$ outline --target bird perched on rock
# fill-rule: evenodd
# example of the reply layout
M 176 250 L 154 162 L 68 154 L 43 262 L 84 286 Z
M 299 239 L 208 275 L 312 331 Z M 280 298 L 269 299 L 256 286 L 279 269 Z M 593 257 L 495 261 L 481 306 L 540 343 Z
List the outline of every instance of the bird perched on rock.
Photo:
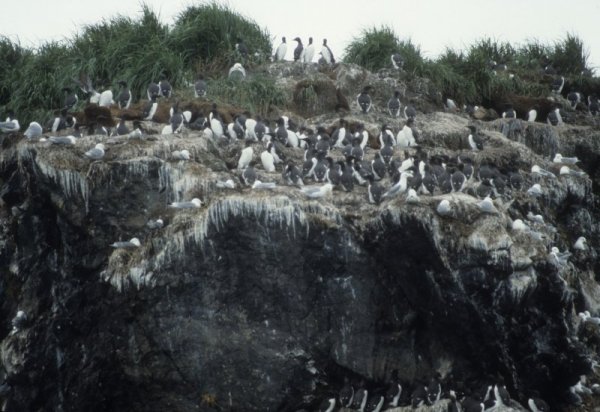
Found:
M 49 137 L 48 141 L 54 144 L 67 145 L 73 145 L 77 142 L 76 141 L 75 137 L 71 136 L 53 136 Z
M 562 75 L 561 77 L 555 79 L 552 84 L 552 92 L 556 94 L 560 94 L 561 93 L 565 83 L 565 79 Z
M 294 60 L 295 62 L 301 60 L 304 49 L 301 39 L 298 37 L 292 39 L 297 42 L 297 45 L 295 49 L 294 50 Z
M 11 334 L 14 334 L 18 332 L 23 329 L 26 325 L 28 320 L 28 318 L 26 314 L 23 310 L 18 310 L 15 316 L 12 320 L 11 323 L 12 325 L 12 329 Z
M 85 152 L 85 156 L 93 160 L 99 160 L 103 158 L 105 154 L 105 148 L 103 144 L 99 143 L 95 145 L 95 147 Z
M 241 63 L 236 63 L 229 69 L 229 73 L 228 75 L 229 79 L 236 80 L 243 80 L 246 76 L 246 72 L 244 68 Z
M 158 106 L 157 99 L 157 95 L 153 93 L 151 96 L 150 100 L 144 105 L 143 112 L 143 116 L 144 120 L 152 120 L 155 113 L 156 113 Z
M 315 48 L 313 42 L 313 38 L 309 36 L 309 42 L 304 51 L 302 58 L 303 63 L 311 63 L 314 57 L 315 52 Z
M 30 139 L 34 139 L 42 136 L 43 130 L 40 124 L 39 123 L 34 121 L 30 123 L 27 129 L 24 133 L 25 136 Z
M 161 96 L 161 89 L 158 84 L 151 82 L 147 88 L 147 94 L 148 100 L 152 101 L 154 99 L 152 98 L 157 98 Z
M 512 105 L 508 104 L 507 103 L 505 110 L 502 114 L 502 116 L 503 118 L 512 119 L 516 118 L 516 113 Z
M 231 179 L 229 179 L 225 181 L 218 181 L 216 182 L 216 186 L 217 188 L 226 189 L 233 189 L 235 188 L 235 184 L 233 180 Z
M 548 113 L 547 120 L 547 124 L 549 124 L 555 126 L 561 125 L 563 122 L 562 117 L 560 113 L 560 109 L 561 108 L 557 107 L 556 108 Z
M 582 171 L 579 171 L 572 169 L 565 165 L 561 167 L 559 173 L 561 176 L 565 175 L 569 175 L 573 176 L 580 177 L 586 176 L 586 173 Z
M 477 205 L 480 210 L 485 213 L 496 214 L 498 213 L 498 211 L 494 205 L 492 199 L 488 196 L 486 196 L 483 200 L 478 203 Z
M 576 107 L 581 101 L 582 103 L 583 98 L 582 94 L 578 92 L 572 91 L 567 95 L 567 99 L 569 102 L 572 109 L 576 109 Z
M 449 200 L 445 199 L 441 200 L 436 209 L 437 213 L 443 216 L 449 216 L 452 212 L 451 204 Z
M 567 165 L 574 165 L 580 161 L 577 157 L 564 157 L 559 153 L 557 153 L 553 159 L 554 164 L 555 163 L 559 163 Z
M 17 132 L 20 130 L 20 126 L 19 122 L 15 117 L 14 119 L 14 114 L 10 113 L 8 117 L 5 122 L 0 122 L 0 132 L 4 133 L 8 133 Z
M 78 102 L 78 98 L 77 94 L 73 91 L 73 89 L 69 87 L 65 87 L 62 89 L 65 93 L 65 98 L 63 106 L 63 109 L 67 110 L 71 110 Z
M 141 246 L 141 244 L 138 238 L 134 237 L 135 238 L 132 238 L 128 241 L 124 241 L 114 242 L 113 244 L 109 245 L 114 248 L 124 248 L 126 249 L 137 248 Z
M 588 97 L 588 109 L 589 113 L 593 116 L 598 115 L 600 112 L 600 101 L 597 96 L 597 95 L 593 94 L 589 96 Z
M 584 251 L 588 249 L 586 237 L 580 236 L 576 241 L 573 247 L 576 250 Z
M 254 154 L 251 141 L 247 141 L 246 143 L 246 147 L 241 151 L 241 153 L 240 157 L 238 161 L 238 169 L 241 170 L 248 166 L 253 157 L 253 153 Z
M 543 191 L 540 184 L 536 183 L 537 184 L 533 184 L 527 191 L 527 193 L 531 196 L 535 197 L 539 197 L 543 195 L 544 192 Z
M 146 223 L 146 227 L 150 229 L 151 230 L 156 230 L 161 228 L 164 226 L 164 222 L 161 218 L 154 220 L 150 220 Z
M 180 151 L 179 150 L 173 151 L 171 155 L 174 160 L 190 160 L 191 156 L 190 157 L 190 152 L 186 149 L 184 149 Z
M 251 160 L 247 166 L 246 166 L 242 172 L 241 177 L 241 181 L 247 186 L 252 186 L 255 182 L 257 179 L 257 174 L 254 168 L 254 166 L 255 162 Z
M 365 114 L 369 112 L 371 108 L 372 104 L 372 100 L 369 94 L 370 89 L 371 91 L 371 86 L 365 86 L 359 95 L 357 95 L 357 103 L 363 114 L 364 113 Z
M 401 104 L 399 97 L 400 95 L 400 91 L 396 90 L 395 92 L 394 90 L 394 96 L 390 98 L 387 105 L 390 116 L 395 117 L 399 117 L 400 114 Z
M 325 63 L 327 64 L 331 64 L 335 63 L 335 59 L 331 50 L 327 44 L 327 39 L 323 39 L 323 42 L 321 52 L 320 52 Z
M 158 86 L 160 90 L 160 94 L 164 97 L 166 98 L 170 98 L 172 93 L 172 87 L 170 83 L 166 78 L 165 75 L 161 76 L 161 80 L 159 81 Z
M 120 109 L 127 109 L 130 107 L 132 99 L 132 95 L 130 89 L 129 89 L 126 81 L 122 80 L 117 83 L 121 86 L 121 89 L 118 96 L 117 97 L 117 103 Z
M 168 206 L 171 208 L 179 209 L 183 209 L 200 208 L 202 204 L 202 201 L 198 198 L 194 198 L 190 201 L 178 202 L 173 202 Z
M 391 59 L 392 65 L 395 69 L 402 70 L 404 64 L 404 60 L 401 54 L 397 53 L 393 53 L 391 56 Z
M 204 79 L 203 75 L 199 74 L 197 79 L 194 85 L 194 94 L 196 98 L 206 96 L 207 90 L 207 84 L 205 80 Z
M 556 178 L 556 176 L 551 172 L 541 168 L 539 165 L 533 165 L 531 168 L 531 173 L 538 176 L 542 176 L 550 178 Z
M 321 186 L 305 186 L 301 188 L 302 193 L 306 195 L 307 197 L 312 198 L 322 198 L 331 195 L 333 189 L 333 185 L 331 183 L 327 183 Z
M 479 150 L 483 150 L 483 140 L 477 131 L 476 127 L 472 125 L 468 126 L 470 133 L 468 136 L 468 140 L 469 146 L 472 150 L 478 151 Z
M 287 49 L 286 36 L 282 37 L 282 42 L 277 48 L 274 57 L 274 61 L 283 61 L 287 52 Z
M 531 412 L 549 412 L 550 408 L 546 402 L 539 398 L 529 398 L 528 401 L 528 405 L 531 410 Z

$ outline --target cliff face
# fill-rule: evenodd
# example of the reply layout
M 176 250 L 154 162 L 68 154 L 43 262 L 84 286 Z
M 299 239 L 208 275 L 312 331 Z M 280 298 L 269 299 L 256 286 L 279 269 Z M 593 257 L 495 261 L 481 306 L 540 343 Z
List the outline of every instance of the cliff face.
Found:
M 536 178 L 529 173 L 532 163 L 552 168 L 544 151 L 550 141 L 565 154 L 583 157 L 583 169 L 596 177 L 597 133 L 592 127 L 531 125 L 509 128 L 501 120 L 484 124 L 487 149 L 472 154 L 476 160 L 491 159 L 499 166 L 523 171 L 524 189 L 496 202 L 500 214 L 481 213 L 476 198 L 465 194 L 422 196 L 419 204 L 407 204 L 403 195 L 376 206 L 368 204 L 364 186 L 351 193 L 335 191 L 330 199 L 308 200 L 297 188 L 282 186 L 269 190 L 216 188 L 216 182 L 236 174 L 228 169 L 242 146 L 222 148 L 200 134 L 114 142 L 103 161 L 89 162 L 82 153 L 103 139 L 99 136 L 86 137 L 67 148 L 23 141 L 7 142 L 1 154 L 2 197 L 0 244 L 0 397 L 6 410 L 104 411 L 294 410 L 311 405 L 339 390 L 345 377 L 364 378 L 371 389 L 383 388 L 395 369 L 407 387 L 439 371 L 446 386 L 463 390 L 502 377 L 514 398 L 524 403 L 534 391 L 558 408 L 567 404 L 569 386 L 591 370 L 597 329 L 582 331 L 577 312 L 600 310 L 600 289 L 595 280 L 599 211 L 591 177 L 541 178 L 546 193 L 536 200 L 525 192 Z M 418 122 L 424 144 L 441 153 L 455 154 L 465 147 L 467 118 L 439 112 L 420 116 Z M 574 252 L 566 265 L 555 265 L 547 259 L 551 245 L 570 250 L 577 236 L 587 237 L 590 250 Z M 546 224 L 531 227 L 534 234 L 511 230 L 511 219 L 524 218 L 529 210 L 544 215 Z M 206 205 L 192 210 L 169 209 L 168 203 L 200 197 Z M 142 244 L 138 249 L 112 249 L 109 244 L 137 236 Z M 440 216 L 435 210 L 442 198 L 452 200 L 452 216 Z M 170 161 L 172 150 L 190 149 L 191 161 Z M 13 333 L 11 321 L 19 309 L 25 312 L 28 320 Z M 165 227 L 151 231 L 145 222 L 162 217 Z M 280 173 L 260 173 L 264 180 L 280 182 Z M 373 113 L 362 120 L 375 128 L 380 119 Z M 333 124 L 336 116 L 318 118 L 319 123 Z M 299 160 L 302 154 L 286 148 L 288 156 Z

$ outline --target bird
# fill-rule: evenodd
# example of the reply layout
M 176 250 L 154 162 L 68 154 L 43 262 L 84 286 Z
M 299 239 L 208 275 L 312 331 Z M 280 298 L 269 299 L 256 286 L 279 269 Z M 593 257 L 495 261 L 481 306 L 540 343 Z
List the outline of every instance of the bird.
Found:
M 418 384 L 413 391 L 411 395 L 411 405 L 413 409 L 419 408 L 420 407 L 426 403 L 427 397 L 427 389 L 424 385 L 420 384 Z
M 328 398 L 323 401 L 316 410 L 316 412 L 331 412 L 334 410 L 336 403 L 336 399 L 334 398 Z
M 25 136 L 30 139 L 34 139 L 42 136 L 43 130 L 41 126 L 38 122 L 32 121 L 29 125 L 27 129 L 24 133 Z
M 416 189 L 410 188 L 407 193 L 406 200 L 407 203 L 412 204 L 417 204 L 420 202 L 420 198 L 415 190 Z
M 198 198 L 194 198 L 190 201 L 177 202 L 173 202 L 168 206 L 171 208 L 179 209 L 183 209 L 200 208 L 202 204 L 202 201 Z
M 285 184 L 290 185 L 303 186 L 304 184 L 302 178 L 302 174 L 300 170 L 295 166 L 294 161 L 290 159 L 286 165 L 282 173 L 283 180 Z
M 174 160 L 190 160 L 191 156 L 190 157 L 190 152 L 186 149 L 184 149 L 180 151 L 178 150 L 172 152 L 171 155 Z
M 27 322 L 28 318 L 24 310 L 18 310 L 14 318 L 11 320 L 12 328 L 11 334 L 14 334 L 23 329 Z
M 171 116 L 169 120 L 169 123 L 171 127 L 172 133 L 175 134 L 180 133 L 183 128 L 184 122 L 184 117 L 179 107 L 178 101 L 176 102 L 171 110 Z
M 117 249 L 118 248 L 122 248 L 126 249 L 137 248 L 141 246 L 141 244 L 138 238 L 134 237 L 127 241 L 121 241 L 112 243 L 110 246 Z
M 573 176 L 580 177 L 586 176 L 586 172 L 574 170 L 565 165 L 561 167 L 559 173 L 561 176 L 565 175 L 569 175 Z
M 116 128 L 113 131 L 113 136 L 118 136 L 127 135 L 130 131 L 126 125 L 125 120 L 126 119 L 121 119 L 118 124 Z
M 473 151 L 483 150 L 483 140 L 480 136 L 475 126 L 471 125 L 468 126 L 470 133 L 468 136 L 468 140 L 469 146 Z
M 252 159 L 253 157 L 253 149 L 250 141 L 246 141 L 246 146 L 241 152 L 241 153 L 240 157 L 238 161 L 238 169 L 241 170 L 247 167 Z
M 451 214 L 452 212 L 451 204 L 449 200 L 445 199 L 444 199 L 442 200 L 441 200 L 436 209 L 437 213 L 443 216 L 447 216 Z
M 553 81 L 552 86 L 552 92 L 556 94 L 560 94 L 561 93 L 565 83 L 565 79 L 562 75 L 560 78 L 557 78 Z
M 301 59 L 304 49 L 301 39 L 298 37 L 292 39 L 297 42 L 297 45 L 295 49 L 294 50 L 294 61 L 298 61 Z
M 400 172 L 400 178 L 397 183 L 396 183 L 387 191 L 382 195 L 382 198 L 390 198 L 398 194 L 406 192 L 408 188 L 408 178 L 412 178 L 414 176 L 412 170 L 406 170 Z
M 536 183 L 535 182 L 527 191 L 527 193 L 531 196 L 535 197 L 539 197 L 543 195 L 544 193 L 542 189 L 540 184 Z
M 411 105 L 406 105 L 408 106 L 405 106 L 403 111 L 405 119 L 415 119 L 416 117 L 416 109 Z
M 382 395 L 374 395 L 370 397 L 369 398 L 364 409 L 365 412 L 379 412 L 381 411 L 385 401 L 385 397 Z
M 244 39 L 242 39 L 238 37 L 235 45 L 235 49 L 240 55 L 244 60 L 247 59 L 248 55 L 248 49 L 243 40 Z
M 71 136 L 53 136 L 49 137 L 48 141 L 54 144 L 67 145 L 73 145 L 77 142 L 76 141 L 75 137 Z
M 254 168 L 255 163 L 252 159 L 248 165 L 244 168 L 241 174 L 241 181 L 247 186 L 252 186 L 255 182 L 257 179 L 257 174 Z
M 169 81 L 166 79 L 164 75 L 163 75 L 161 80 L 159 81 L 158 86 L 160 90 L 160 94 L 164 97 L 166 98 L 170 98 L 172 93 L 172 87 Z
M 588 97 L 588 110 L 590 114 L 590 115 L 594 116 L 600 113 L 600 102 L 597 96 L 598 95 L 593 94 L 589 96 Z
M 282 42 L 277 48 L 274 57 L 274 61 L 283 61 L 287 52 L 287 49 L 286 36 L 282 37 Z
M 99 143 L 95 145 L 95 147 L 85 152 L 85 156 L 93 160 L 99 160 L 103 158 L 105 154 L 105 148 L 103 144 Z
M 225 181 L 217 181 L 216 183 L 216 187 L 219 188 L 223 189 L 227 188 L 229 189 L 233 189 L 235 188 L 235 184 L 233 180 L 231 179 L 229 179 Z
M 14 116 L 13 115 L 9 115 L 5 122 L 0 122 L 0 132 L 5 133 L 18 132 L 20 129 L 20 125 L 17 119 L 12 117 Z
M 155 113 L 156 113 L 158 106 L 157 99 L 157 95 L 153 94 L 152 95 L 152 96 L 148 102 L 145 105 L 143 109 L 143 116 L 144 120 L 152 120 Z
M 396 137 L 396 143 L 400 148 L 404 148 L 413 147 L 417 145 L 413 129 L 414 123 L 414 118 L 409 118 L 406 122 L 402 128 L 398 133 Z
M 528 401 L 528 405 L 531 410 L 531 412 L 546 412 L 550 411 L 550 408 L 546 402 L 539 398 L 529 398 Z
M 528 225 L 524 223 L 522 219 L 515 219 L 512 223 L 511 227 L 513 231 L 529 231 L 530 229 Z
M 531 108 L 533 109 L 529 110 L 527 120 L 529 122 L 535 122 L 538 112 L 536 108 Z
M 164 222 L 161 218 L 154 220 L 150 220 L 146 223 L 146 227 L 150 229 L 150 230 L 154 230 L 162 228 L 164 226 Z
M 274 157 L 271 153 L 271 150 L 273 146 L 273 142 L 268 141 L 270 142 L 267 143 L 266 149 L 262 152 L 260 157 L 263 167 L 266 172 L 274 172 L 275 170 L 275 166 Z
M 582 94 L 578 92 L 572 91 L 567 96 L 567 100 L 568 100 L 570 104 L 572 109 L 575 109 L 578 103 L 579 104 L 583 99 L 583 98 Z
M 401 54 L 397 53 L 393 53 L 391 56 L 391 60 L 392 64 L 395 69 L 402 70 L 404 64 L 404 60 Z
M 327 64 L 331 64 L 335 63 L 335 59 L 331 50 L 327 44 L 327 39 L 323 39 L 323 42 L 321 52 L 320 52 L 325 63 Z
M 340 390 L 338 395 L 341 407 L 347 408 L 350 407 L 353 401 L 354 395 L 354 389 L 346 376 L 344 386 Z
M 117 83 L 121 86 L 121 90 L 117 98 L 117 103 L 120 109 L 129 109 L 132 99 L 132 95 L 130 89 L 129 89 L 126 81 L 122 80 L 121 80 Z
M 516 113 L 512 105 L 508 104 L 507 103 L 505 110 L 502 114 L 502 116 L 503 118 L 512 119 L 516 118 Z
M 332 194 L 333 186 L 331 183 L 326 183 L 321 186 L 305 186 L 301 188 L 301 192 L 305 195 L 310 198 L 323 198 Z
M 376 204 L 381 203 L 382 197 L 384 190 L 376 181 L 375 183 L 373 176 L 369 174 L 368 179 L 368 187 L 367 187 L 369 203 Z
M 532 221 L 532 222 L 540 224 L 544 224 L 544 219 L 542 215 L 538 214 L 534 214 L 530 211 L 529 211 L 526 216 L 528 220 Z
M 256 179 L 252 185 L 251 184 L 252 189 L 273 189 L 277 186 L 275 182 L 264 182 L 260 181 L 262 180 Z
M 305 49 L 302 57 L 304 63 L 311 63 L 313 59 L 315 51 L 315 48 L 313 44 L 313 38 L 309 36 L 309 42 Z
M 161 89 L 158 84 L 151 82 L 147 88 L 147 94 L 148 100 L 152 101 L 154 96 L 155 99 L 156 98 L 160 97 L 161 93 Z
M 477 203 L 477 205 L 480 210 L 481 211 L 485 213 L 496 214 L 498 213 L 498 211 L 494 205 L 492 199 L 488 196 L 487 195 L 484 199 Z
M 387 106 L 390 116 L 395 117 L 399 117 L 400 113 L 401 103 L 399 98 L 400 94 L 400 91 L 396 90 L 394 92 L 394 96 L 389 99 Z
M 584 251 L 588 249 L 587 242 L 586 238 L 580 235 L 574 244 L 573 249 L 577 250 Z
M 245 78 L 246 76 L 246 72 L 244 68 L 241 63 L 238 62 L 233 65 L 229 70 L 229 74 L 228 75 L 229 79 L 236 80 L 241 80 Z
M 567 165 L 574 165 L 580 161 L 577 157 L 564 157 L 559 153 L 557 153 L 553 159 L 554 164 L 555 163 L 559 163 Z
M 65 98 L 64 102 L 63 109 L 70 110 L 78 103 L 78 97 L 76 93 L 74 92 L 72 88 L 68 87 L 65 87 L 62 89 L 65 93 Z
M 362 112 L 366 114 L 370 111 L 372 105 L 372 101 L 369 92 L 371 90 L 371 86 L 365 86 L 359 95 L 357 95 L 357 103 Z
M 560 113 L 560 109 L 561 108 L 557 107 L 556 108 L 548 113 L 547 120 L 547 124 L 549 124 L 553 126 L 557 126 L 562 124 L 563 123 L 561 114 Z
M 427 386 L 427 404 L 432 405 L 439 401 L 441 397 L 442 389 L 439 380 L 440 376 L 437 374 L 432 378 Z
M 461 401 L 462 409 L 463 412 L 483 412 L 484 410 L 484 403 L 481 402 L 470 397 L 466 397 Z
M 531 168 L 531 173 L 536 175 L 541 176 L 552 178 L 556 178 L 556 176 L 551 172 L 541 168 L 539 165 L 533 165 Z
M 207 92 L 207 84 L 202 74 L 198 75 L 197 79 L 194 85 L 194 94 L 196 98 L 202 97 L 206 96 Z

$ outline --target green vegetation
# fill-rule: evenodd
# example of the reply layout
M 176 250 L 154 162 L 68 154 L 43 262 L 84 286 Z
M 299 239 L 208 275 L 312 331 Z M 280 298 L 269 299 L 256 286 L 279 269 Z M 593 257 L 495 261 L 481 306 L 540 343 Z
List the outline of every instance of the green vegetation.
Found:
M 260 75 L 259 75 L 239 81 L 231 80 L 227 78 L 208 80 L 207 84 L 208 88 L 208 98 L 218 103 L 229 103 L 239 107 L 264 116 L 268 113 L 270 106 L 283 106 L 288 103 L 289 97 L 284 90 L 276 85 L 274 79 Z

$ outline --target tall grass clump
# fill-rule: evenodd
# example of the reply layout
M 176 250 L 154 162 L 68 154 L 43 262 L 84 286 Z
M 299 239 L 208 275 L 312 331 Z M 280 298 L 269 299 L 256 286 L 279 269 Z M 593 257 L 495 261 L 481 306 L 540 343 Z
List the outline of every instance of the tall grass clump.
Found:
M 14 88 L 14 84 L 18 74 L 19 70 L 25 60 L 31 52 L 23 48 L 18 44 L 13 42 L 8 38 L 0 35 L 0 56 L 3 56 L 0 60 L 0 110 L 5 111 L 8 104 L 10 103 Z
M 208 99 L 221 103 L 227 103 L 232 105 L 264 116 L 268 114 L 272 107 L 278 106 L 281 107 L 288 104 L 290 97 L 282 88 L 277 86 L 274 79 L 261 75 L 257 75 L 240 81 L 232 80 L 225 78 L 208 80 Z
M 555 43 L 550 57 L 553 65 L 560 74 L 571 76 L 576 76 L 591 69 L 588 67 L 589 53 L 585 48 L 582 40 L 572 34 L 568 33 L 565 38 Z
M 244 17 L 227 6 L 213 2 L 212 3 L 190 6 L 179 15 L 170 34 L 170 44 L 189 66 L 202 66 L 202 63 L 214 63 L 215 60 L 221 62 L 220 69 L 228 67 L 241 58 L 235 51 L 235 44 L 242 38 L 248 50 L 250 57 L 254 58 L 255 52 L 265 60 L 271 55 L 271 47 L 270 36 L 267 30 L 262 28 L 255 22 Z
M 380 27 L 374 27 L 363 30 L 360 36 L 353 39 L 353 41 L 346 47 L 344 61 L 348 63 L 354 63 L 362 66 L 370 70 L 376 70 L 387 67 L 391 67 L 391 55 L 395 53 L 400 53 L 403 57 L 405 61 L 404 66 L 404 71 L 413 72 L 420 69 L 423 61 L 419 47 L 414 44 L 411 40 L 404 41 L 400 41 L 393 29 L 387 26 Z
M 180 55 L 170 47 L 169 28 L 160 22 L 158 16 L 147 6 L 143 4 L 140 18 L 135 19 L 125 16 L 118 16 L 84 28 L 81 34 L 77 35 L 71 44 L 73 55 L 73 64 L 79 72 L 88 75 L 97 89 L 109 87 L 116 88 L 119 80 L 126 80 L 137 97 L 143 96 L 149 83 L 158 81 L 163 74 L 175 88 L 181 85 L 186 77 L 185 64 Z

